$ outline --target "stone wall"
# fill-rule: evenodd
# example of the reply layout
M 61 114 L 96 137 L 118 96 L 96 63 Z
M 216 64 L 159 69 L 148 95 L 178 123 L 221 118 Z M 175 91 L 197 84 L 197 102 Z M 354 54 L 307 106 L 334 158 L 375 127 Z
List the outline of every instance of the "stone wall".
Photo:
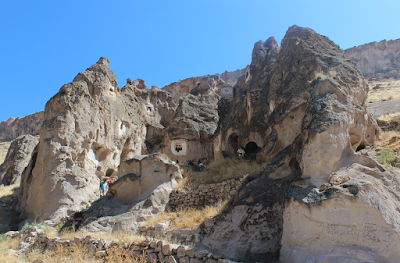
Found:
M 35 226 L 31 226 L 26 231 L 10 231 L 5 234 L 12 238 L 21 238 L 20 246 L 21 250 L 17 251 L 17 255 L 23 255 L 31 249 L 37 247 L 44 249 L 55 249 L 59 247 L 73 248 L 80 247 L 88 248 L 88 254 L 100 259 L 108 256 L 108 253 L 114 253 L 113 249 L 122 247 L 124 255 L 133 255 L 133 257 L 142 257 L 146 256 L 148 262 L 157 263 L 155 262 L 187 263 L 191 262 L 196 263 L 235 263 L 205 249 L 199 250 L 191 247 L 174 244 L 170 244 L 165 241 L 159 240 L 149 240 L 134 242 L 124 242 L 122 245 L 120 241 L 111 241 L 90 236 L 82 237 L 78 237 L 68 240 L 63 240 L 57 237 L 48 237 L 43 230 Z
M 184 208 L 192 207 L 196 208 L 200 208 L 217 203 L 218 201 L 222 201 L 229 200 L 236 196 L 237 196 L 238 192 L 242 186 L 247 176 L 244 177 L 225 180 L 221 182 L 217 183 L 205 184 L 201 184 L 198 188 L 194 190 L 182 189 L 173 190 L 170 195 L 169 207 L 171 211 L 175 211 Z

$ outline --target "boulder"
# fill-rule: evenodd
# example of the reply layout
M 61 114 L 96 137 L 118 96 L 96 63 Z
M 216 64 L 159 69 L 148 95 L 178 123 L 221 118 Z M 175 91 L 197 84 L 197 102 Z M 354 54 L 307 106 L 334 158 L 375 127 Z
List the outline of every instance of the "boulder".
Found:
M 6 185 L 15 184 L 19 184 L 21 180 L 21 176 L 24 170 L 28 165 L 32 157 L 32 154 L 39 141 L 38 138 L 31 135 L 22 135 L 13 141 L 10 146 L 4 162 L 0 167 L 0 184 Z
M 382 171 L 377 167 L 373 169 L 355 163 L 347 167 L 341 169 L 333 175 L 330 181 L 330 186 L 323 190 L 319 189 L 314 189 L 302 200 L 291 198 L 288 202 L 283 214 L 283 224 L 282 247 L 280 253 L 280 262 L 344 262 L 396 262 L 400 261 L 400 252 L 398 248 L 400 244 L 400 215 L 397 211 L 400 207 L 400 201 L 398 197 L 400 186 L 397 180 L 400 174 L 396 171 Z M 348 177 L 345 181 L 335 183 L 334 177 Z

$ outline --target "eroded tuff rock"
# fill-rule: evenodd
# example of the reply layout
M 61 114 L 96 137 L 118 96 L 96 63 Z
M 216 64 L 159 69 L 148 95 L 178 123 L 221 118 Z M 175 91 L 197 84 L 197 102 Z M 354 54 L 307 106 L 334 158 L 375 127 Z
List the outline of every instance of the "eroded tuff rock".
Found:
M 82 229 L 89 231 L 107 231 L 116 230 L 137 232 L 140 222 L 146 221 L 150 217 L 165 211 L 165 207 L 168 203 L 170 193 L 174 189 L 178 182 L 182 177 L 178 166 L 169 162 L 167 156 L 162 154 L 156 154 L 147 156 L 139 156 L 122 162 L 118 170 L 118 180 L 111 186 L 107 196 L 95 202 L 84 215 Z
M 339 238 L 326 239 L 321 250 L 313 250 L 308 241 L 318 236 L 311 231 L 314 223 L 308 216 L 315 216 L 311 211 L 323 208 L 325 200 L 329 200 L 328 195 L 311 204 L 305 201 L 322 185 L 321 192 L 337 170 L 358 164 L 364 173 L 380 181 L 382 185 L 390 185 L 389 181 L 396 184 L 389 190 L 392 198 L 398 199 L 394 189 L 398 188 L 397 174 L 388 172 L 373 160 L 356 152 L 373 143 L 375 138 L 377 127 L 365 104 L 368 88 L 361 73 L 354 64 L 346 59 L 342 50 L 326 37 L 319 35 L 310 29 L 293 26 L 287 32 L 279 50 L 273 40 L 256 43 L 250 70 L 236 85 L 239 95 L 236 99 L 226 125 L 221 133 L 222 151 L 230 152 L 242 146 L 259 161 L 266 164 L 266 170 L 242 189 L 239 196 L 217 221 L 212 232 L 203 240 L 204 244 L 226 255 L 235 255 L 236 251 L 247 252 L 266 258 L 278 259 L 280 254 L 282 262 L 303 262 L 303 258 L 326 254 L 341 245 Z M 383 214 L 384 222 L 375 225 L 376 218 L 363 218 L 364 222 L 371 225 L 373 230 L 380 232 L 382 226 L 394 235 L 386 240 L 397 241 L 398 233 L 393 224 L 393 218 L 385 215 L 389 210 L 372 213 L 377 207 L 371 201 L 377 193 L 373 188 L 373 183 L 366 187 L 369 198 L 364 198 L 353 190 L 364 184 L 361 177 L 355 177 L 353 184 L 347 185 L 342 181 L 335 184 L 344 184 L 341 188 L 350 188 L 338 194 L 348 191 L 354 194 L 342 199 L 345 213 L 351 214 L 353 210 L 364 210 L 359 214 L 372 215 Z M 353 253 L 349 258 L 359 259 L 368 254 L 374 254 L 389 258 L 398 258 L 391 247 L 385 250 L 383 245 L 376 249 L 372 245 L 364 246 L 354 238 L 345 244 L 348 248 L 341 251 L 351 251 L 350 246 L 358 247 L 357 253 Z M 303 234 L 296 235 L 300 241 L 292 246 L 290 235 L 284 228 L 292 226 Z M 301 223 L 297 224 L 295 212 L 299 210 L 304 214 L 302 224 L 309 224 L 303 233 Z M 306 255 L 300 260 L 290 257 L 297 254 L 297 248 Z M 340 225 L 340 217 L 335 217 L 329 223 Z M 330 225 L 326 223 L 328 229 L 320 231 L 322 236 L 329 232 Z M 386 203 L 388 207 L 397 206 L 397 201 Z M 284 232 L 288 234 L 287 240 L 282 238 Z M 348 170 L 346 174 L 351 175 L 355 170 Z M 379 242 L 372 237 L 369 242 Z M 316 215 L 316 220 L 323 221 Z M 385 230 L 378 235 L 384 235 Z M 282 244 L 287 247 L 281 249 Z
M 345 58 L 342 50 L 327 38 L 319 35 L 309 29 L 294 27 L 289 28 L 283 41 L 279 54 L 275 39 L 254 45 L 256 50 L 262 48 L 260 52 L 253 51 L 253 56 L 256 60 L 250 68 L 250 73 L 243 86 L 236 85 L 241 95 L 236 100 L 222 134 L 222 151 L 233 152 L 235 147 L 243 146 L 248 148 L 248 152 L 257 154 L 257 160 L 268 163 L 276 163 L 277 174 L 270 176 L 275 178 L 287 176 L 300 168 L 303 178 L 310 178 L 311 183 L 318 186 L 327 180 L 331 172 L 340 168 L 347 162 L 351 162 L 351 158 L 357 149 L 372 144 L 375 138 L 376 123 L 367 110 L 366 103 L 368 87 L 362 75 L 355 66 Z M 291 154 L 284 154 L 284 161 L 281 156 L 291 148 Z
M 399 248 L 400 244 L 400 215 L 397 211 L 400 207 L 399 190 L 399 172 L 387 170 L 379 165 L 371 168 L 355 163 L 350 166 L 342 169 L 331 175 L 329 182 L 319 189 L 314 189 L 308 195 L 301 200 L 291 198 L 287 203 L 283 215 L 283 224 L 282 247 L 280 253 L 281 262 L 374 262 L 399 262 L 400 258 Z
M 22 135 L 14 140 L 11 144 L 8 150 L 7 155 L 4 162 L 0 167 L 0 184 L 8 185 L 13 184 L 19 184 L 21 180 L 22 173 L 29 163 L 31 159 L 33 152 L 39 141 L 36 137 L 29 135 Z
M 244 75 L 247 68 L 248 67 L 241 69 L 234 70 L 236 71 L 231 71 L 225 70 L 225 72 L 223 73 L 219 73 L 213 75 L 215 75 L 222 79 L 224 82 L 232 86 L 234 86 L 239 78 Z
M 215 91 L 207 85 L 203 86 L 199 85 L 180 100 L 175 116 L 170 122 L 167 128 L 167 132 L 163 139 L 164 146 L 161 151 L 180 163 L 186 163 L 187 159 L 214 159 L 214 137 L 217 131 L 220 119 L 219 114 L 220 96 L 213 92 Z
M 400 39 L 396 40 L 391 40 L 389 41 L 383 40 L 379 42 L 374 42 L 366 44 L 351 48 L 345 50 L 345 54 L 348 59 L 355 62 L 363 74 L 366 76 L 370 74 L 391 73 L 386 75 L 388 77 L 400 78 Z
M 44 120 L 40 133 L 40 140 L 38 148 L 23 175 L 21 186 L 20 208 L 24 216 L 29 220 L 58 219 L 80 209 L 98 198 L 99 178 L 112 176 L 117 173 L 118 167 L 123 161 L 131 158 L 136 155 L 140 155 L 146 132 L 145 118 L 146 106 L 135 94 L 133 89 L 119 89 L 116 76 L 109 67 L 109 59 L 104 57 L 84 72 L 78 74 L 72 82 L 63 86 L 55 96 L 49 100 L 45 107 Z
M 192 77 L 187 79 L 172 83 L 164 87 L 163 86 L 163 90 L 168 91 L 171 95 L 176 103 L 178 103 L 180 99 L 190 93 L 194 88 L 200 88 L 200 90 L 204 90 L 205 88 L 210 89 L 215 93 L 219 95 L 228 99 L 233 98 L 234 94 L 232 87 L 236 82 L 238 80 L 233 76 L 228 74 L 226 75 L 221 75 L 221 77 L 225 77 L 228 82 L 226 82 L 217 75 L 210 75 L 198 77 Z M 239 73 L 236 74 L 239 75 Z
M 6 121 L 0 122 L 0 142 L 11 141 L 22 135 L 29 134 L 34 136 L 39 134 L 39 131 L 44 118 L 44 113 L 45 112 L 41 111 L 36 113 L 28 115 L 24 117 L 10 118 Z

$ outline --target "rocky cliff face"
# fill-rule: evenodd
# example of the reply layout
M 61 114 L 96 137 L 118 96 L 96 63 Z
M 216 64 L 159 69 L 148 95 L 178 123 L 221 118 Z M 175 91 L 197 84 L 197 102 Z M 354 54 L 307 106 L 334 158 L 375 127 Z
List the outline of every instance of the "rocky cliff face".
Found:
M 358 260 L 373 254 L 377 257 L 387 258 L 396 261 L 400 256 L 391 245 L 371 245 L 379 239 L 364 237 L 371 243 L 363 244 L 350 237 L 345 241 L 339 240 L 338 236 L 348 233 L 345 226 L 341 229 L 337 228 L 335 234 L 329 238 L 330 227 L 341 225 L 342 218 L 333 216 L 334 207 L 341 207 L 348 217 L 355 211 L 360 211 L 361 216 L 352 218 L 355 223 L 359 219 L 366 225 L 383 235 L 386 230 L 394 234 L 384 242 L 398 244 L 397 216 L 387 216 L 390 207 L 399 207 L 398 197 L 393 202 L 385 203 L 385 198 L 379 199 L 380 212 L 374 213 L 377 206 L 370 201 L 380 188 L 375 189 L 371 185 L 393 182 L 394 186 L 384 189 L 380 196 L 393 196 L 399 186 L 395 181 L 397 173 L 388 172 L 373 160 L 357 152 L 374 142 L 377 126 L 366 107 L 368 88 L 360 71 L 344 57 L 344 52 L 333 42 L 310 29 L 293 26 L 285 34 L 280 51 L 274 39 L 256 43 L 249 74 L 236 85 L 240 96 L 236 98 L 227 122 L 221 134 L 222 150 L 242 146 L 259 161 L 266 164 L 266 170 L 243 188 L 231 207 L 219 218 L 212 232 L 202 242 L 227 255 L 231 255 L 238 251 L 259 255 L 263 258 L 278 258 L 283 262 L 324 262 L 326 254 L 334 262 L 340 262 L 341 257 Z M 309 240 L 323 240 L 323 245 L 310 245 Z M 330 200 L 340 198 L 340 205 Z M 361 187 L 368 181 L 372 187 Z M 364 174 L 365 181 L 357 174 Z M 319 231 L 312 231 L 313 227 L 318 227 Z M 348 168 L 352 165 L 357 165 L 355 169 Z M 329 251 L 338 248 L 334 254 Z M 302 221 L 298 225 L 298 215 Z M 384 222 L 376 223 L 383 218 Z
M 242 68 L 244 69 L 238 69 L 234 71 L 229 71 L 227 70 L 226 69 L 224 73 L 219 73 L 213 75 L 215 75 L 222 79 L 224 82 L 232 86 L 234 86 L 239 78 L 245 74 L 246 68 Z
M 348 59 L 355 62 L 363 74 L 366 76 L 370 74 L 383 74 L 388 77 L 400 78 L 400 39 L 387 41 L 385 40 L 378 42 L 374 42 L 362 45 L 345 50 L 345 54 Z
M 235 85 L 239 78 L 243 76 L 248 68 L 246 68 L 237 70 L 232 72 L 226 71 L 223 73 L 213 75 L 209 75 L 197 77 L 193 77 L 175 82 L 163 87 L 163 90 L 168 91 L 174 99 L 175 103 L 179 103 L 179 99 L 187 95 L 193 89 L 197 87 L 207 86 L 212 88 L 215 93 L 221 95 L 225 95 L 222 90 L 226 87 L 230 88 Z
M 134 90 L 129 88 L 120 90 L 115 74 L 109 69 L 109 59 L 101 58 L 97 63 L 75 77 L 74 81 L 63 86 L 58 93 L 46 104 L 43 124 L 41 129 L 39 146 L 23 176 L 21 186 L 20 208 L 25 216 L 31 220 L 56 219 L 65 216 L 72 211 L 77 211 L 87 204 L 97 199 L 100 178 L 113 176 L 116 172 L 120 163 L 136 155 L 140 155 L 146 134 L 145 115 L 146 108 L 144 103 L 136 96 Z
M 44 118 L 44 112 L 42 111 L 36 113 L 25 116 L 26 117 L 11 118 L 6 121 L 0 122 L 0 142 L 12 141 L 18 137 L 27 134 L 34 135 L 38 135 L 42 123 Z

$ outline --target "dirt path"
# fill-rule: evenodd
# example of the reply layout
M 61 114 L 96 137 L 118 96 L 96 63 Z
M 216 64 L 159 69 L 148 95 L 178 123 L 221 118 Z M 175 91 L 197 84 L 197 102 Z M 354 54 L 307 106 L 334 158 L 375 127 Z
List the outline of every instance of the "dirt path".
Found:
M 376 117 L 392 113 L 398 112 L 400 108 L 400 100 L 392 100 L 388 101 L 374 102 L 369 104 L 368 107 L 371 113 L 374 117 Z

